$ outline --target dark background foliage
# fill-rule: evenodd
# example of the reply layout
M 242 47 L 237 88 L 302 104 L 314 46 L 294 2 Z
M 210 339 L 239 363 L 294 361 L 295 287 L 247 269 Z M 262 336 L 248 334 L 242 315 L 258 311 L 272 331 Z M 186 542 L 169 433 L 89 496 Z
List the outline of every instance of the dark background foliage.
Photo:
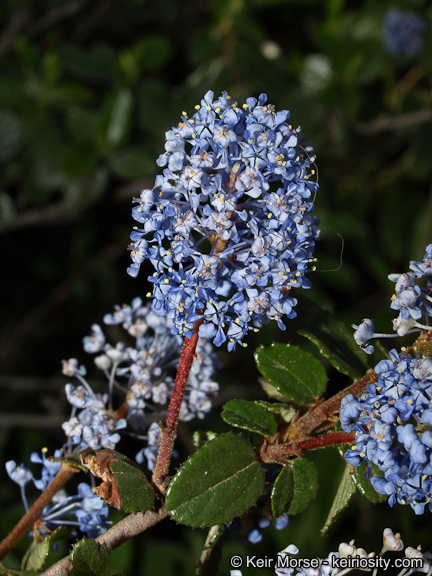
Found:
M 387 1 L 301 0 L 122 0 L 2 0 L 0 12 L 0 360 L 0 442 L 0 528 L 2 537 L 21 513 L 18 488 L 7 479 L 3 463 L 10 458 L 28 464 L 29 453 L 46 445 L 52 450 L 64 442 L 60 426 L 67 414 L 60 360 L 74 356 L 86 363 L 80 341 L 111 307 L 148 292 L 143 272 L 137 281 L 126 275 L 128 237 L 132 227 L 131 200 L 144 187 L 151 187 L 158 168 L 154 162 L 163 149 L 164 132 L 178 122 L 182 109 L 190 114 L 207 90 L 227 91 L 238 101 L 265 91 L 278 109 L 287 109 L 317 154 L 320 188 L 315 202 L 322 223 L 322 237 L 317 249 L 318 267 L 309 296 L 350 324 L 373 316 L 379 329 L 389 331 L 391 314 L 387 304 L 393 288 L 386 275 L 407 270 L 409 259 L 420 259 L 431 239 L 432 103 L 432 9 L 426 0 Z M 315 504 L 280 534 L 271 529 L 253 553 L 272 554 L 294 541 L 304 557 L 327 553 L 338 541 L 356 536 L 358 545 L 378 549 L 381 530 L 387 525 L 426 545 L 427 518 L 415 519 L 412 510 L 389 510 L 385 504 L 375 508 L 358 497 L 323 542 L 319 535 L 342 469 L 337 453 L 314 455 L 320 469 L 322 487 Z M 201 532 L 174 528 L 167 532 L 166 523 L 117 552 L 118 569 L 139 570 L 143 574 L 160 573 L 160 557 L 167 560 L 164 574 L 189 573 L 205 536 Z M 245 350 L 230 354 L 221 351 L 221 397 L 208 426 L 224 429 L 218 414 L 222 402 L 233 396 L 251 397 L 261 393 L 252 360 L 253 349 L 264 340 L 296 341 L 296 335 L 267 326 Z M 386 52 L 381 36 L 383 14 L 394 5 L 421 15 L 428 25 L 424 48 L 415 58 L 394 58 Z M 228 574 L 228 556 L 243 550 L 244 543 L 237 534 L 228 537 L 220 574 Z

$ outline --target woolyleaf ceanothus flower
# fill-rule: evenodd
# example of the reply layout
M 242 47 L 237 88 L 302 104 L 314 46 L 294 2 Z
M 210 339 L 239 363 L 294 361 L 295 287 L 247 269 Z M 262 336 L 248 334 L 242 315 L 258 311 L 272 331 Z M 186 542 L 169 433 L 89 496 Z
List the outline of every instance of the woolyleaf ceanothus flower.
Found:
M 148 278 L 152 285 L 152 310 L 157 315 L 172 318 L 172 333 L 192 337 L 195 322 L 202 320 L 198 335 L 210 339 L 217 347 L 227 341 L 228 350 L 233 350 L 251 330 L 256 330 L 273 318 L 284 331 L 283 317 L 294 318 L 296 301 L 292 294 L 292 288 L 310 288 L 310 282 L 305 275 L 311 268 L 319 221 L 313 214 L 313 196 L 319 187 L 313 179 L 315 158 L 310 147 L 304 148 L 299 129 L 291 125 L 288 111 L 276 111 L 263 93 L 258 99 L 250 98 L 240 107 L 225 91 L 217 100 L 209 90 L 191 118 L 183 112 L 181 122 L 166 133 L 165 153 L 158 158 L 158 165 L 165 169 L 156 178 L 154 188 L 143 190 L 133 210 L 133 217 L 138 223 L 131 235 L 131 265 L 128 269 L 129 275 L 136 276 L 143 262 L 150 261 L 156 271 Z

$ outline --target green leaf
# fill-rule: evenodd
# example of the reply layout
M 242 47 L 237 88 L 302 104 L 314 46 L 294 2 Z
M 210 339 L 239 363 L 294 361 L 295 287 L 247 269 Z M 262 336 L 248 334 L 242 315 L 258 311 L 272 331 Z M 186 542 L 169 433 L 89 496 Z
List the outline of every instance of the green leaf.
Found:
M 110 104 L 107 120 L 106 135 L 106 141 L 110 148 L 116 148 L 122 145 L 126 140 L 130 130 L 132 119 L 133 98 L 131 90 L 123 89 L 114 95 Z
M 256 350 L 255 357 L 258 369 L 286 399 L 305 404 L 311 404 L 324 392 L 327 382 L 327 378 L 325 370 L 321 363 L 311 354 L 296 347 L 289 345 L 275 343 L 267 347 L 261 347 Z
M 346 465 L 342 478 L 328 514 L 326 521 L 321 531 L 322 536 L 326 535 L 329 529 L 342 511 L 347 506 L 355 492 L 356 488 L 352 476 L 352 466 Z
M 274 482 L 271 494 L 271 501 L 273 517 L 276 518 L 286 510 L 294 495 L 294 477 L 292 469 L 290 465 L 287 465 L 282 468 Z
M 368 368 L 367 356 L 353 340 L 353 330 L 334 318 L 331 314 L 303 296 L 299 294 L 296 308 L 297 316 L 292 322 L 296 330 L 303 336 L 311 340 L 319 349 L 321 354 L 328 359 L 337 370 L 354 378 L 360 378 Z
M 272 506 L 272 510 L 275 517 L 285 512 L 289 515 L 294 515 L 304 511 L 315 497 L 318 485 L 316 468 L 312 462 L 306 459 L 296 458 L 281 470 L 273 486 L 271 496 Z
M 227 523 L 235 517 L 242 514 L 253 505 L 265 489 L 265 473 L 255 458 L 253 447 L 245 438 L 228 433 L 217 437 L 206 444 L 190 457 L 183 465 L 169 485 L 166 498 L 166 507 L 175 521 L 198 527 L 210 526 Z
M 366 463 L 363 463 L 361 466 L 357 467 L 352 475 L 353 482 L 360 493 L 373 503 L 379 503 L 384 502 L 388 499 L 388 495 L 384 495 L 377 492 L 373 487 L 369 479 L 365 478 L 364 474 L 366 470 Z M 383 476 L 383 474 L 375 464 L 371 464 L 371 472 L 372 476 Z
M 137 465 L 122 454 L 111 450 L 106 449 L 95 452 L 91 451 L 82 455 L 81 459 L 83 464 L 97 477 L 103 479 L 102 485 L 92 490 L 108 504 L 125 512 L 145 512 L 153 506 L 155 498 L 155 493 L 145 474 Z
M 99 545 L 95 540 L 89 539 L 83 539 L 76 544 L 72 550 L 71 557 L 73 566 L 71 572 L 71 576 L 101 576 L 106 570 L 110 563 L 110 552 L 106 544 Z
M 357 467 L 350 466 L 351 471 L 355 470 L 351 475 L 353 483 L 360 493 L 373 503 L 380 503 L 386 501 L 389 496 L 381 494 L 375 491 L 369 479 L 365 478 L 367 463 L 363 462 L 361 466 Z M 371 464 L 371 472 L 372 476 L 383 476 L 383 474 L 375 464 Z M 339 446 L 338 449 L 339 453 L 343 456 L 346 451 L 351 448 L 348 446 Z
M 232 399 L 225 404 L 221 415 L 224 421 L 233 426 L 251 431 L 263 435 L 272 435 L 276 432 L 277 426 L 277 422 L 271 413 L 263 407 L 252 401 L 240 399 Z
M 59 527 L 47 536 L 43 537 L 36 528 L 33 532 L 33 539 L 26 553 L 23 558 L 22 567 L 26 570 L 40 570 L 44 564 L 45 560 L 49 553 L 50 543 L 63 539 L 70 539 L 70 532 L 64 527 Z

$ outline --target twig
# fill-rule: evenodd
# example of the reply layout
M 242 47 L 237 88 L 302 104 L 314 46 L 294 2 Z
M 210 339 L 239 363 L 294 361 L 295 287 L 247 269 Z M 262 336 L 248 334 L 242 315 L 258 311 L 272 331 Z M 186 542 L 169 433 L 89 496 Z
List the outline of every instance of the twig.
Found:
M 162 508 L 157 512 L 149 510 L 145 514 L 141 513 L 131 514 L 116 524 L 105 533 L 95 538 L 95 541 L 100 544 L 105 544 L 109 550 L 113 550 L 129 539 L 143 532 L 168 516 L 168 512 L 166 508 Z M 64 558 L 43 572 L 40 576 L 67 576 L 72 568 L 70 556 Z

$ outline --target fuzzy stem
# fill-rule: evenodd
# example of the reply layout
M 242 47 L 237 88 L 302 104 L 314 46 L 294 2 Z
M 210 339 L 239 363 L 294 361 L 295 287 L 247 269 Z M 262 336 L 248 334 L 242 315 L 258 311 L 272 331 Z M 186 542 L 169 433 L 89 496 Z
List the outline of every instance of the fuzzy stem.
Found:
M 301 441 L 288 444 L 263 444 L 259 450 L 259 457 L 262 462 L 267 463 L 274 463 L 285 464 L 289 456 L 302 456 L 303 452 L 313 450 L 324 448 L 329 446 L 350 443 L 354 441 L 356 433 L 339 431 L 337 432 L 331 432 Z
M 60 470 L 46 489 L 39 497 L 33 505 L 12 530 L 0 544 L 0 560 L 2 560 L 15 546 L 21 539 L 26 534 L 30 531 L 46 505 L 50 502 L 54 495 L 58 492 L 74 473 L 79 472 L 79 469 L 73 467 L 63 462 Z
M 162 429 L 160 444 L 152 478 L 155 485 L 163 494 L 166 490 L 166 480 L 169 472 L 169 468 L 171 457 L 179 416 L 180 409 L 184 394 L 190 370 L 193 361 L 198 340 L 198 329 L 203 320 L 200 320 L 195 323 L 194 332 L 191 338 L 185 338 L 181 356 L 172 394 L 167 413 L 165 425 Z

